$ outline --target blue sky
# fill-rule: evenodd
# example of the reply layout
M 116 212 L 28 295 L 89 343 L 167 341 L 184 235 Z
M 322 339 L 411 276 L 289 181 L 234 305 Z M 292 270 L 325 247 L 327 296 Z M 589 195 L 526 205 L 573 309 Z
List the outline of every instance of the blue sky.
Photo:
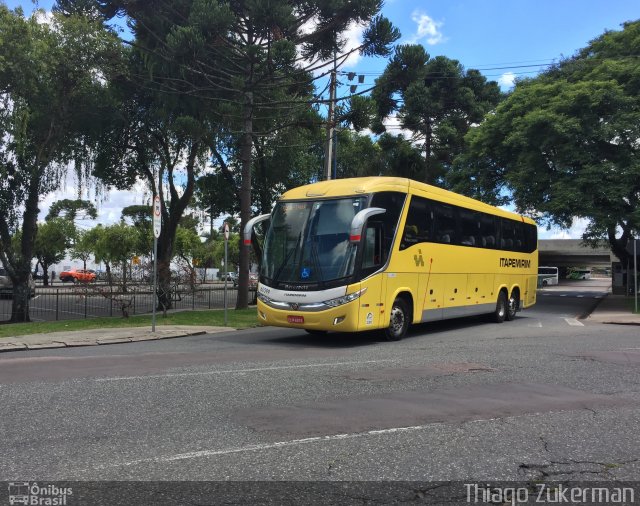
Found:
M 508 69 L 482 70 L 491 79 L 497 80 L 504 74 L 511 72 L 515 75 L 532 76 L 542 67 L 517 68 L 518 65 L 548 64 L 564 56 L 570 56 L 606 30 L 617 30 L 624 21 L 638 19 L 640 15 L 640 3 L 636 0 L 500 0 L 387 0 L 382 12 L 400 29 L 402 36 L 401 43 L 417 42 L 423 44 L 431 56 L 443 55 L 458 60 L 467 68 L 488 69 L 498 67 L 513 67 Z M 384 68 L 384 60 L 361 61 L 354 70 L 375 72 Z
M 484 70 L 485 75 L 496 80 L 509 71 L 517 75 L 534 75 L 538 68 L 516 68 L 517 65 L 547 64 L 564 56 L 569 56 L 606 30 L 617 30 L 624 21 L 640 18 L 640 3 L 636 0 L 393 0 L 386 0 L 382 11 L 402 33 L 401 43 L 422 43 L 432 56 L 441 55 L 457 59 L 467 68 L 513 67 L 508 69 Z M 349 66 L 351 70 L 376 73 L 383 71 L 386 61 L 380 58 L 367 58 Z M 4 0 L 10 8 L 21 6 L 28 13 L 36 6 L 50 10 L 53 1 Z
M 533 76 L 554 61 L 572 55 L 606 30 L 618 30 L 623 22 L 640 18 L 640 2 L 635 0 L 387 0 L 382 12 L 402 33 L 401 43 L 422 43 L 431 56 L 442 55 L 459 60 L 466 68 L 477 68 L 490 79 L 498 81 L 506 92 L 514 78 Z M 380 58 L 365 58 L 350 62 L 341 69 L 365 73 L 365 85 L 370 84 L 384 69 L 387 60 Z M 547 237 L 578 237 L 583 226 L 578 222 L 573 230 L 544 232 Z M 21 5 L 28 14 L 35 6 L 31 0 L 4 0 L 11 9 Z M 40 8 L 50 9 L 53 2 L 49 0 L 36 2 Z M 117 204 L 108 219 L 117 219 Z M 358 30 L 354 29 L 350 37 L 357 38 Z M 340 89 L 339 95 L 347 94 L 348 89 Z

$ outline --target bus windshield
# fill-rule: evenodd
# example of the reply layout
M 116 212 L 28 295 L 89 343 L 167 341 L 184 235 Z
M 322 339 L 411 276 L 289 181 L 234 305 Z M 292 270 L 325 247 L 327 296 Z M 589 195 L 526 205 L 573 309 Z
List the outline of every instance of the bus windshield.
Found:
M 356 249 L 356 245 L 349 242 L 350 227 L 353 217 L 366 206 L 366 196 L 312 201 L 278 202 L 272 215 L 272 222 L 265 240 L 261 274 L 273 283 L 322 284 L 351 276 L 354 272 Z

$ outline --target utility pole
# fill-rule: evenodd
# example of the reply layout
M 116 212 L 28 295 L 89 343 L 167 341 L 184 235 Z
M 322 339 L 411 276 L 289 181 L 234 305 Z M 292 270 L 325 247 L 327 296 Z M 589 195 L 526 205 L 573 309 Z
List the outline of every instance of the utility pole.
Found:
M 336 95 L 336 78 L 337 74 L 335 66 L 335 58 L 334 60 L 334 68 L 330 76 L 330 94 L 327 123 L 327 148 L 325 152 L 325 170 L 326 180 L 331 180 L 332 178 L 333 139 L 335 123 L 334 118 L 334 114 Z

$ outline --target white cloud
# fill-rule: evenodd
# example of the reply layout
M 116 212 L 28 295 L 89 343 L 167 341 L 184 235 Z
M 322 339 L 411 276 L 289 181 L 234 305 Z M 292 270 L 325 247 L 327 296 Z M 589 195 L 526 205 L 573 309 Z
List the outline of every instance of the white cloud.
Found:
M 513 87 L 515 83 L 515 74 L 511 72 L 507 72 L 502 74 L 498 80 L 498 83 L 503 90 L 506 91 Z
M 83 192 L 82 198 L 91 202 L 95 205 L 98 211 L 97 219 L 75 220 L 80 229 L 89 229 L 98 224 L 109 225 L 120 221 L 122 208 L 132 205 L 150 203 L 150 194 L 144 183 L 139 181 L 131 190 L 109 190 L 99 197 L 87 195 L 88 191 Z M 78 199 L 78 185 L 74 174 L 69 173 L 60 189 L 43 197 L 39 204 L 40 211 L 38 221 L 43 222 L 52 204 L 57 201 L 65 199 Z
M 362 36 L 366 26 L 352 21 L 341 37 L 345 42 L 344 48 L 340 51 L 340 54 L 345 54 L 358 47 L 362 44 Z M 305 66 L 313 64 L 314 72 L 317 75 L 325 73 L 331 69 L 333 60 L 315 61 L 305 60 L 301 63 Z M 361 59 L 361 55 L 358 50 L 350 54 L 344 62 L 340 59 L 341 67 L 354 67 Z M 304 34 L 312 33 L 316 27 L 317 23 L 317 18 L 312 18 L 303 24 L 300 28 L 300 32 Z
M 54 18 L 52 11 L 46 11 L 43 9 L 37 9 L 32 13 L 37 23 L 42 24 L 53 25 Z
M 555 227 L 549 230 L 539 228 L 539 239 L 581 239 L 589 223 L 589 220 L 581 218 L 575 218 L 570 228 L 566 229 Z
M 411 18 L 417 25 L 416 33 L 411 37 L 410 42 L 412 43 L 416 43 L 423 40 L 429 45 L 435 45 L 443 42 L 447 40 L 444 35 L 440 30 L 444 23 L 441 21 L 436 21 L 424 12 L 416 9 L 412 14 Z
M 415 134 L 410 130 L 402 128 L 400 120 L 396 112 L 388 117 L 383 120 L 383 123 L 386 128 L 388 133 L 395 136 L 401 135 L 407 140 L 412 140 Z
M 365 27 L 366 26 L 353 22 L 352 21 L 344 35 L 346 42 L 343 52 L 345 53 L 358 47 L 362 44 L 362 37 Z M 355 66 L 361 59 L 361 55 L 359 51 L 356 51 L 349 56 L 345 62 L 344 66 L 347 67 Z

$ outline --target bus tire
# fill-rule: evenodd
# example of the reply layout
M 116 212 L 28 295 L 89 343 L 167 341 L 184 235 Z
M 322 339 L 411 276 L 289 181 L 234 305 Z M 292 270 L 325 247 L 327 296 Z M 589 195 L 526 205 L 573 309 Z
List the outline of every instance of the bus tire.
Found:
M 543 280 L 542 283 L 542 287 L 547 287 L 548 283 L 547 280 Z
M 397 341 L 401 339 L 406 335 L 410 322 L 410 312 L 406 303 L 402 298 L 396 298 L 392 306 L 390 313 L 390 319 L 389 326 L 384 330 L 385 338 L 389 341 Z
M 519 301 L 519 294 L 518 290 L 513 290 L 508 300 L 507 307 L 506 315 L 505 316 L 505 320 L 510 321 L 514 320 L 518 309 Z
M 502 323 L 505 319 L 507 314 L 508 308 L 508 304 L 507 297 L 504 291 L 500 291 L 498 297 L 496 305 L 496 309 L 492 315 L 492 320 L 497 323 Z

